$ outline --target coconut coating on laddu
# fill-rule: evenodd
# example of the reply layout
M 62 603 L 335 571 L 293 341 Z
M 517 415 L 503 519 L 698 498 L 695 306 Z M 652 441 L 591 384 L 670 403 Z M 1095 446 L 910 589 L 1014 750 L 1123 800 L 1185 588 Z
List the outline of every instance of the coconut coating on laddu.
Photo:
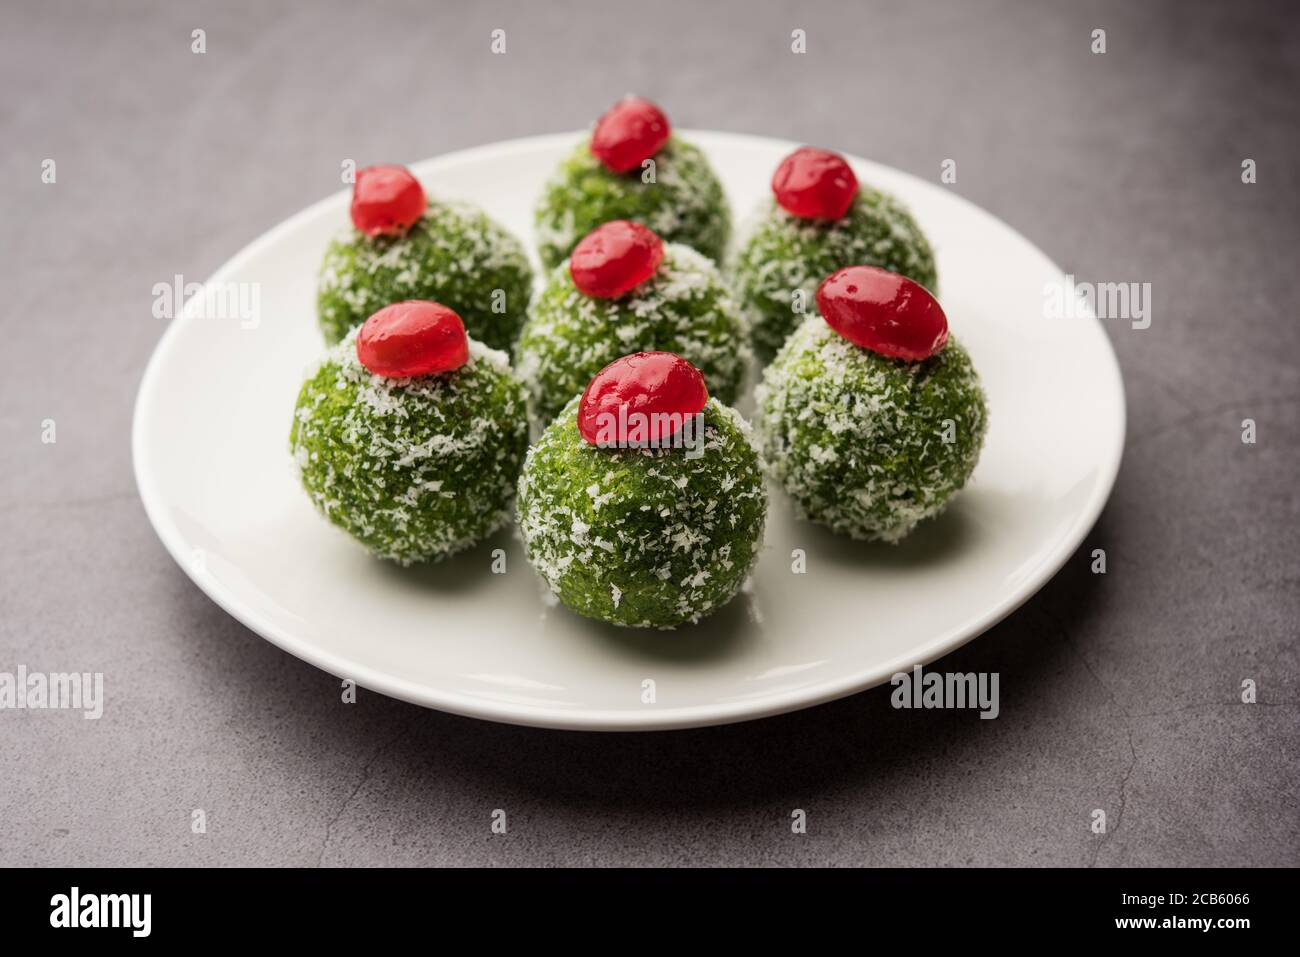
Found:
M 566 261 L 552 270 L 529 312 L 515 353 L 518 372 L 528 389 L 531 415 L 539 426 L 547 425 L 572 397 L 582 392 L 595 374 L 619 357 L 641 351 L 669 351 L 685 358 L 703 373 L 709 393 L 728 405 L 736 398 L 746 371 L 750 353 L 740 315 L 714 263 L 686 245 L 668 243 L 656 274 L 623 297 L 608 300 L 588 296 L 576 289 Z
M 724 256 L 731 229 L 731 211 L 718 178 L 699 149 L 673 136 L 655 156 L 655 183 L 646 183 L 640 167 L 626 173 L 613 173 L 590 154 L 590 139 L 586 136 L 562 163 L 545 185 L 535 215 L 539 255 L 546 268 L 552 268 L 568 257 L 576 243 L 595 227 L 613 220 L 628 219 L 645 225 L 666 241 L 685 243 L 719 263 Z
M 318 282 L 318 316 L 326 341 L 333 344 L 379 309 L 398 301 L 417 299 L 438 301 L 457 312 L 464 322 L 468 334 L 494 349 L 511 350 L 525 317 L 532 286 L 532 271 L 523 246 L 515 237 L 480 210 L 467 204 L 430 199 L 425 215 L 404 235 L 368 237 L 352 228 L 332 241 L 326 250 Z
M 766 370 L 756 393 L 764 452 L 770 471 L 794 502 L 797 514 L 855 538 L 897 542 L 919 522 L 940 512 L 968 480 L 977 463 L 987 427 L 987 401 L 967 351 L 951 336 L 942 352 L 918 363 L 892 359 L 851 344 L 814 314 L 799 327 Z
M 310 499 L 329 520 L 352 535 L 374 554 L 403 564 L 444 558 L 479 541 L 505 523 L 528 442 L 524 393 L 504 354 L 470 339 L 470 359 L 461 369 L 437 375 L 393 380 L 372 374 L 356 359 L 355 330 L 334 348 L 308 377 L 299 394 L 290 437 L 290 450 Z
M 815 309 L 814 294 L 822 281 L 837 270 L 850 265 L 872 265 L 902 274 L 937 294 L 937 278 L 931 246 L 908 210 L 895 197 L 863 185 L 845 217 L 834 221 L 802 219 L 789 213 L 768 199 L 730 266 L 732 285 L 750 331 L 755 353 L 762 362 L 770 361 L 790 333 Z
M 767 504 L 760 459 L 743 417 L 711 398 L 704 409 L 704 446 L 699 457 L 688 458 L 686 448 L 602 449 L 583 441 L 575 420 L 579 400 L 575 397 L 529 452 L 519 483 L 517 521 L 529 559 L 560 602 L 576 613 L 622 626 L 670 628 L 702 618 L 730 600 L 746 579 L 762 543 Z

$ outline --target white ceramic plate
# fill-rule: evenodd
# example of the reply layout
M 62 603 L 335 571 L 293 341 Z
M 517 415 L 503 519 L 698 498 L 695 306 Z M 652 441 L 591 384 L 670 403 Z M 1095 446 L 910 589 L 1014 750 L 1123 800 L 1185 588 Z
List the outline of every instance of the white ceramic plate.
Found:
M 936 249 L 941 297 L 955 333 L 969 348 L 988 392 L 992 421 L 975 477 L 949 510 L 897 547 L 854 543 L 793 519 L 788 501 L 774 488 L 765 546 L 748 590 L 702 624 L 672 632 L 640 632 L 601 626 L 548 603 L 510 530 L 445 563 L 405 570 L 373 559 L 316 514 L 290 468 L 286 437 L 303 372 L 324 348 L 314 314 L 315 277 L 328 238 L 347 224 L 348 195 L 342 191 L 271 229 L 219 269 L 208 284 L 255 283 L 260 287 L 260 322 L 207 318 L 189 308 L 169 325 L 144 374 L 135 411 L 132 454 L 144 507 L 164 544 L 199 587 L 251 630 L 324 670 L 390 696 L 465 715 L 544 727 L 611 730 L 680 728 L 738 721 L 802 708 L 871 687 L 916 663 L 927 663 L 984 631 L 1033 595 L 1077 548 L 1107 500 L 1120 462 L 1125 420 L 1123 385 L 1107 336 L 1096 318 L 1043 319 L 1044 287 L 1063 275 L 1039 250 L 1003 223 L 938 185 L 856 158 L 859 179 L 896 193 L 911 207 Z M 532 238 L 531 211 L 544 179 L 578 136 L 566 134 L 503 143 L 440 157 L 412 167 L 431 193 L 474 201 L 523 238 Z M 684 131 L 712 159 L 741 222 L 765 195 L 771 172 L 793 143 L 739 135 Z M 806 574 L 792 574 L 792 549 L 806 550 Z M 506 551 L 506 574 L 491 573 L 492 551 Z M 654 680 L 655 701 L 644 702 L 645 680 Z

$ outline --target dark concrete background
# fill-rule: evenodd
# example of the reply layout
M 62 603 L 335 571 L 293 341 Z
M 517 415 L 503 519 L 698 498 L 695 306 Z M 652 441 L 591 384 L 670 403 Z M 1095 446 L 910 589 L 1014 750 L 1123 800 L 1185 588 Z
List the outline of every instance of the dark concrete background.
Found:
M 108 705 L 98 723 L 67 712 L 0 711 L 0 864 L 726 863 L 1183 865 L 1300 863 L 1297 501 L 1300 187 L 1295 99 L 1300 83 L 1300 26 L 1288 3 L 656 3 L 269 4 L 6 3 L 0 13 L 0 390 L 0 669 L 105 671 Z M 127 439 L 138 378 L 164 326 L 150 316 L 151 286 L 178 273 L 200 279 L 253 237 L 337 187 L 339 160 L 410 161 L 473 144 L 581 126 L 628 89 L 662 100 L 677 123 L 827 143 L 937 180 L 942 158 L 958 159 L 958 191 L 1012 224 L 1082 280 L 1152 282 L 1154 322 L 1145 332 L 1109 324 L 1129 392 L 1129 440 L 1116 491 L 1084 550 L 1021 612 L 947 660 L 953 668 L 1001 672 L 1002 716 L 891 710 L 886 688 L 786 717 L 716 729 L 636 736 L 543 732 L 456 718 L 368 694 L 344 707 L 334 680 L 249 633 L 197 591 L 156 540 L 135 493 Z M 1090 548 L 1108 550 L 1109 574 L 1089 573 Z M 507 29 L 507 56 L 487 53 L 492 28 Z M 790 834 L 790 809 L 807 809 L 809 834 Z M 489 834 L 492 809 L 507 810 L 509 834 Z M 1240 183 L 1242 158 L 1258 160 L 1258 185 Z M 793 28 L 808 31 L 808 54 L 788 52 Z M 1092 28 L 1107 29 L 1108 53 L 1089 53 Z M 1259 704 L 1239 703 L 1242 679 L 1258 682 Z M 57 185 L 39 182 L 43 158 L 57 159 Z M 1108 834 L 1089 831 L 1092 809 L 1108 811 Z M 193 28 L 207 30 L 207 54 L 189 52 Z M 1258 420 L 1258 444 L 1240 442 L 1245 417 Z M 57 420 L 58 444 L 40 443 L 44 418 Z M 206 810 L 208 833 L 190 833 L 193 808 Z

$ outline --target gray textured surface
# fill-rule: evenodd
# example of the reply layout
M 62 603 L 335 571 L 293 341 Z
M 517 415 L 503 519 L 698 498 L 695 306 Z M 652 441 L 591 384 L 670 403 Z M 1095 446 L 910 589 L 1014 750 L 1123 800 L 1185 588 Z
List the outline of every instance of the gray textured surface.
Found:
M 748 4 L 299 5 L 293 13 L 251 3 L 188 8 L 183 4 L 6 4 L 0 16 L 0 329 L 0 542 L 0 669 L 105 671 L 109 701 L 98 723 L 64 712 L 0 712 L 0 864 L 507 863 L 1295 864 L 1300 861 L 1297 500 L 1300 424 L 1297 126 L 1300 30 L 1286 4 Z M 1109 325 L 1129 390 L 1130 436 L 1118 488 L 1087 546 L 1108 549 L 1110 574 L 1090 575 L 1085 551 L 1013 618 L 950 658 L 953 667 L 1002 673 L 1002 717 L 893 711 L 881 689 L 791 716 L 718 729 L 638 736 L 549 733 L 444 716 L 363 692 L 355 707 L 339 704 L 335 679 L 279 651 L 227 617 L 192 585 L 154 537 L 135 494 L 127 439 L 136 386 L 163 324 L 150 316 L 151 285 L 179 273 L 197 279 L 277 221 L 335 189 L 341 156 L 405 161 L 499 139 L 581 126 L 625 89 L 660 98 L 678 123 L 827 143 L 935 179 L 943 157 L 959 160 L 958 191 L 1008 221 L 1082 279 L 1152 282 L 1155 321 L 1144 333 Z M 508 55 L 487 54 L 488 31 L 508 29 Z M 1237 702 L 1244 677 L 1260 683 L 1260 705 Z M 787 52 L 792 28 L 808 30 L 810 53 Z M 1259 161 L 1259 184 L 1240 184 L 1242 157 Z M 1091 28 L 1108 30 L 1108 54 L 1089 54 Z M 1088 831 L 1091 809 L 1108 809 L 1109 834 Z M 507 809 L 509 834 L 489 835 L 492 809 Z M 809 834 L 789 833 L 793 807 L 808 810 Z M 1258 419 L 1258 445 L 1240 443 L 1242 418 Z M 208 834 L 190 834 L 190 809 L 206 809 Z M 39 182 L 44 157 L 58 160 L 57 186 Z M 190 54 L 192 28 L 207 29 L 208 53 Z M 40 444 L 42 419 L 58 421 L 58 444 Z

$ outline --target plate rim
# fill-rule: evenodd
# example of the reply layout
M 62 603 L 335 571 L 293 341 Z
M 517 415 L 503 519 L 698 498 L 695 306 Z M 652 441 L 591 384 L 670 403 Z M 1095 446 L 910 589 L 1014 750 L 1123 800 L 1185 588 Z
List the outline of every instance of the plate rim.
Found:
M 354 680 L 360 687 L 414 704 L 467 717 L 509 724 L 559 730 L 608 731 L 662 731 L 714 726 L 754 720 L 813 707 L 879 686 L 895 673 L 928 664 L 983 634 L 1027 602 L 1063 567 L 1095 525 L 1114 488 L 1123 457 L 1127 423 L 1127 401 L 1121 369 L 1110 337 L 1095 314 L 1089 315 L 1105 345 L 1106 371 L 1118 400 L 1109 453 L 1087 503 L 1054 548 L 1014 592 L 976 618 L 936 636 L 919 648 L 874 667 L 855 671 L 805 688 L 776 692 L 763 698 L 639 711 L 586 710 L 567 711 L 550 706 L 499 701 L 443 689 L 434 689 L 358 663 L 352 667 L 343 656 L 322 650 L 248 608 L 220 580 L 205 575 L 187 559 L 190 550 L 174 521 L 165 515 L 157 481 L 145 465 L 145 422 L 160 395 L 155 383 L 180 338 L 179 330 L 189 313 L 189 305 L 169 324 L 154 346 L 140 380 L 133 409 L 131 433 L 132 469 L 146 516 L 168 553 L 191 581 L 221 609 L 257 635 L 298 658 L 334 676 Z M 413 163 L 410 167 L 420 178 L 435 173 L 440 165 L 453 165 L 520 150 L 552 147 L 575 142 L 585 130 L 510 139 L 448 152 Z M 324 197 L 275 224 L 231 255 L 212 272 L 203 285 L 217 282 L 325 208 L 344 202 L 348 192 L 345 188 Z M 1024 243 L 1060 276 L 1066 272 L 1033 242 L 997 216 L 967 198 L 901 169 L 846 153 L 851 164 L 883 168 L 925 190 L 938 191 Z M 683 137 L 794 149 L 796 141 L 745 133 L 682 129 Z

